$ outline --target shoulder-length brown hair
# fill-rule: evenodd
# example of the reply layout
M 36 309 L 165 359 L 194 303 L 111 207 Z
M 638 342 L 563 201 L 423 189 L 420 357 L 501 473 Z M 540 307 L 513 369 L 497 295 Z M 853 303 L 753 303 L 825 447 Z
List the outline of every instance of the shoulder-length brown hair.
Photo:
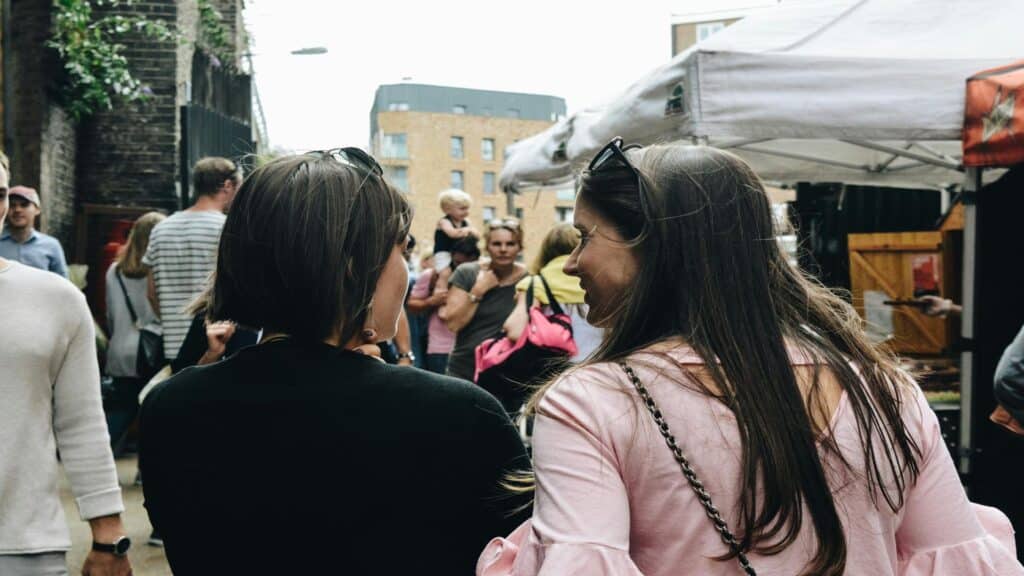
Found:
M 540 249 L 531 267 L 531 273 L 538 274 L 542 268 L 557 257 L 571 254 L 580 242 L 580 234 L 570 223 L 559 223 L 552 227 L 545 236 Z
M 147 275 L 149 267 L 143 264 L 142 260 L 147 250 L 152 229 L 167 217 L 159 212 L 149 212 L 139 217 L 134 223 L 129 234 L 126 247 L 117 258 L 118 269 L 123 276 L 131 278 L 141 278 Z
M 881 500 L 894 512 L 903 507 L 905 488 L 918 477 L 921 450 L 900 419 L 909 381 L 892 357 L 868 341 L 852 305 L 788 264 L 775 237 L 769 200 L 759 179 L 740 158 L 709 146 L 659 145 L 626 153 L 643 178 L 641 190 L 636 176 L 623 165 L 582 173 L 579 200 L 613 224 L 630 243 L 640 263 L 637 277 L 609 318 L 603 341 L 587 363 L 616 361 L 658 342 L 681 337 L 701 356 L 716 389 L 713 393 L 697 375 L 683 374 L 733 410 L 742 444 L 737 533 L 740 549 L 766 555 L 779 554 L 797 539 L 805 518 L 812 521 L 817 547 L 804 575 L 841 575 L 848 555 L 843 528 L 816 443 L 858 477 L 864 477 L 877 506 Z M 817 430 L 810 412 L 829 425 L 821 387 L 822 372 L 830 372 L 845 392 L 857 426 L 865 470 L 852 470 L 829 430 Z M 789 354 L 791 346 L 808 355 L 818 365 L 805 403 Z M 545 391 L 543 387 L 529 403 L 534 409 Z
M 413 214 L 403 195 L 375 174 L 339 161 L 328 153 L 311 153 L 278 158 L 256 169 L 244 182 L 232 203 L 222 232 L 208 319 L 231 320 L 243 325 L 288 334 L 300 341 L 320 341 L 340 333 L 341 342 L 347 342 L 363 325 L 378 279 L 394 247 L 406 239 Z

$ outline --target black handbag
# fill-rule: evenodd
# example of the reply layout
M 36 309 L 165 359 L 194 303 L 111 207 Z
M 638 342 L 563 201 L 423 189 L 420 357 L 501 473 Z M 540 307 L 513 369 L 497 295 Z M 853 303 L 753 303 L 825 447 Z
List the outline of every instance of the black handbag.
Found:
M 116 275 L 124 296 L 127 307 L 133 324 L 139 332 L 139 342 L 136 360 L 136 367 L 137 377 L 145 381 L 149 380 L 165 366 L 166 362 L 164 353 L 162 329 L 161 324 L 153 323 L 141 325 L 130 298 L 119 269 Z
M 536 387 L 569 367 L 569 359 L 578 352 L 572 336 L 571 319 L 560 306 L 543 276 L 538 275 L 531 278 L 525 297 L 528 318 L 527 324 L 518 341 L 512 342 L 503 334 L 486 340 L 479 345 L 475 352 L 477 370 L 476 383 L 496 397 L 510 415 L 515 415 Z M 552 312 L 548 315 L 533 307 L 534 295 L 534 281 L 537 277 L 541 280 Z

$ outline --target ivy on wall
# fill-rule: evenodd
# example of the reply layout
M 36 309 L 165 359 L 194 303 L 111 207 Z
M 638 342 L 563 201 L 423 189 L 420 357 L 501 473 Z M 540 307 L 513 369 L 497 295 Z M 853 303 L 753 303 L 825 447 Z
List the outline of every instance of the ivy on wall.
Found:
M 73 119 L 81 120 L 99 111 L 112 109 L 117 103 L 144 100 L 152 96 L 152 91 L 131 73 L 128 60 L 124 54 L 126 47 L 121 42 L 131 34 L 141 34 L 157 41 L 177 40 L 180 36 L 162 21 L 150 19 L 143 16 L 97 15 L 93 8 L 113 8 L 133 5 L 135 0 L 52 0 L 53 12 L 52 34 L 46 45 L 56 51 L 64 69 L 59 84 L 59 93 L 63 106 Z M 216 64 L 234 69 L 233 41 L 220 13 L 209 0 L 197 0 L 200 32 L 197 43 L 212 55 Z
M 131 6 L 133 0 L 53 0 L 52 34 L 46 46 L 56 50 L 63 66 L 63 75 L 58 89 L 63 106 L 73 119 L 80 120 L 102 110 L 112 109 L 116 101 L 135 101 L 145 99 L 152 95 L 151 90 L 131 74 L 125 54 L 125 46 L 118 42 L 130 34 L 139 33 L 160 41 L 172 40 L 176 35 L 162 22 L 139 16 L 109 15 L 94 15 L 94 7 Z
M 223 22 L 223 17 L 210 0 L 197 0 L 199 12 L 200 35 L 198 44 L 214 57 L 215 63 L 234 69 L 234 57 L 233 42 L 228 29 Z

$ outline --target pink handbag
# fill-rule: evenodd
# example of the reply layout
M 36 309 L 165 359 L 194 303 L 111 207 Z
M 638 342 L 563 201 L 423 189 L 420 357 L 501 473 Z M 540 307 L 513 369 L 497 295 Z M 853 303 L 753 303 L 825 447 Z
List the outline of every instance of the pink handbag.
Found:
M 517 410 L 528 393 L 530 383 L 547 377 L 567 363 L 568 359 L 577 354 L 577 347 L 573 338 L 571 319 L 563 310 L 556 300 L 542 275 L 532 277 L 526 293 L 528 320 L 520 338 L 514 342 L 502 335 L 483 341 L 475 350 L 476 371 L 474 378 L 476 383 L 496 396 L 510 413 Z M 546 315 L 541 308 L 533 306 L 533 285 L 538 277 L 544 286 L 552 313 Z

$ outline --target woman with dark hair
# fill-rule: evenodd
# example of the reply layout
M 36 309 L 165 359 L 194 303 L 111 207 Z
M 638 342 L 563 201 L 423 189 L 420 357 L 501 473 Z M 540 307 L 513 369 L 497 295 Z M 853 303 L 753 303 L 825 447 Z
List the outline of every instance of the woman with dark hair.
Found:
M 484 236 L 485 249 L 490 259 L 485 263 L 472 262 L 461 264 L 451 276 L 446 304 L 439 310 L 439 316 L 456 336 L 456 340 L 448 360 L 447 374 L 464 380 L 473 381 L 475 374 L 475 349 L 483 341 L 500 333 L 505 320 L 515 307 L 515 285 L 527 274 L 526 267 L 516 261 L 523 247 L 523 230 L 518 220 L 509 218 L 488 223 Z
M 1012 527 L 999 511 L 969 504 L 934 415 L 912 377 L 900 370 L 892 356 L 870 343 L 852 306 L 790 266 L 775 240 L 769 202 L 761 183 L 745 163 L 730 153 L 712 148 L 671 145 L 625 150 L 618 138 L 600 152 L 582 175 L 573 222 L 583 237 L 564 269 L 582 280 L 591 322 L 607 330 L 593 357 L 538 391 L 528 406 L 536 412 L 533 442 L 536 495 L 533 521 L 516 530 L 510 540 L 495 539 L 480 557 L 477 574 L 663 576 L 682 574 L 879 575 L 1024 574 L 1013 553 Z
M 377 342 L 394 337 L 408 282 L 404 253 L 412 211 L 400 192 L 385 182 L 377 162 L 357 148 L 279 158 L 255 170 L 240 189 L 230 209 L 220 241 L 209 319 L 263 329 L 261 341 L 219 362 L 185 370 L 154 388 L 143 404 L 140 464 L 145 470 L 144 492 L 151 521 L 163 537 L 174 574 L 317 574 L 341 571 L 354 574 L 469 573 L 488 536 L 513 525 L 522 502 L 506 498 L 499 485 L 511 467 L 526 465 L 524 447 L 495 399 L 468 383 L 415 369 L 386 365 L 373 355 Z

